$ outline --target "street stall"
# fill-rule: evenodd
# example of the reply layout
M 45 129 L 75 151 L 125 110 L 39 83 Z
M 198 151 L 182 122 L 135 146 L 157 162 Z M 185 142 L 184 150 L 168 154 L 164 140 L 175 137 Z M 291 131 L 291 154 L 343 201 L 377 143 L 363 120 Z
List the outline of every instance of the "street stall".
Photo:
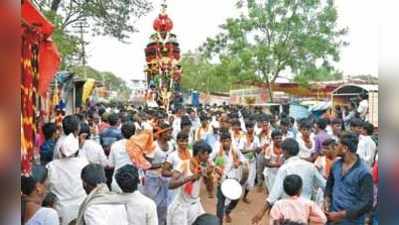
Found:
M 29 173 L 34 154 L 38 133 L 40 132 L 39 119 L 41 114 L 45 114 L 46 109 L 42 103 L 47 97 L 47 90 L 50 83 L 59 67 L 60 61 L 60 57 L 57 49 L 51 38 L 51 34 L 53 33 L 54 27 L 36 8 L 30 0 L 21 0 L 21 42 L 22 46 L 21 59 L 21 141 L 21 169 L 22 173 Z
M 358 100 L 358 96 L 362 94 L 367 94 L 368 98 L 368 121 L 378 128 L 378 84 L 355 84 L 349 83 L 351 84 L 345 84 L 340 86 L 333 91 L 331 95 L 332 101 L 332 108 L 338 105 L 343 106 L 351 104 L 352 101 L 357 105 Z
M 96 88 L 102 85 L 97 81 L 93 79 L 84 79 L 80 78 L 73 73 L 66 71 L 61 71 L 57 73 L 56 77 L 53 82 L 52 89 L 52 95 L 53 99 L 51 108 L 63 111 L 66 114 L 71 114 L 79 112 L 82 109 L 86 109 L 89 105 L 91 100 L 95 97 L 99 97 L 102 90 Z M 97 94 L 98 91 L 99 96 L 92 96 Z

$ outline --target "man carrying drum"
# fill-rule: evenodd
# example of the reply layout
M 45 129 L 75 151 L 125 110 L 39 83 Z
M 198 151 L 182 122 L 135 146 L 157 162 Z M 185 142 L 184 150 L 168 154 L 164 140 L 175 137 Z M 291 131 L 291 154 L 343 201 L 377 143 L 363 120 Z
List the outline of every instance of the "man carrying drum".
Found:
M 229 132 L 223 132 L 220 137 L 220 143 L 216 147 L 209 158 L 214 162 L 215 166 L 216 177 L 218 181 L 217 196 L 217 215 L 220 221 L 220 224 L 224 224 L 223 223 L 224 216 L 226 216 L 226 222 L 230 223 L 231 219 L 230 214 L 237 204 L 241 195 L 240 193 L 237 199 L 231 199 L 230 203 L 227 206 L 225 205 L 226 197 L 222 192 L 222 184 L 224 181 L 233 179 L 238 181 L 242 184 L 245 184 L 248 177 L 248 163 L 246 159 L 240 151 L 233 147 L 232 142 L 231 136 Z M 240 190 L 242 194 L 242 190 L 240 186 Z
M 209 162 L 209 155 L 213 149 L 205 142 L 201 140 L 194 143 L 193 148 L 193 156 L 188 159 L 190 160 L 182 160 L 175 169 L 174 167 L 172 178 L 169 184 L 169 189 L 174 189 L 179 188 L 177 195 L 172 202 L 168 209 L 167 222 L 168 225 L 192 225 L 196 219 L 205 212 L 200 201 L 200 192 L 201 180 L 204 179 L 206 183 L 211 182 L 210 175 L 213 171 L 213 167 Z

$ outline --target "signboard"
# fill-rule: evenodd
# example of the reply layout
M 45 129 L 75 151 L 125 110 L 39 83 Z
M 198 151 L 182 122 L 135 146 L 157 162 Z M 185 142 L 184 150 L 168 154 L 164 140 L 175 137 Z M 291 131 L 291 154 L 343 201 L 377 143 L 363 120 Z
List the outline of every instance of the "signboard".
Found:
M 246 89 L 230 90 L 230 99 L 229 103 L 232 104 L 239 104 L 243 105 L 250 104 L 263 104 L 268 102 L 268 94 L 266 89 L 264 88 L 253 88 L 249 89 Z

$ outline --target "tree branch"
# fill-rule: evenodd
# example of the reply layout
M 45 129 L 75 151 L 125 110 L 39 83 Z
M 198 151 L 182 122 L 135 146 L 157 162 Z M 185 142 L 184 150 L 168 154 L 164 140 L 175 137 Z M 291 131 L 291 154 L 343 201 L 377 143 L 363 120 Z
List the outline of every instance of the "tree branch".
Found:
M 70 21 L 72 18 L 74 16 L 80 13 L 76 11 L 73 11 L 72 8 L 66 16 L 61 26 L 61 30 L 64 30 L 67 25 L 71 24 Z
M 70 19 L 70 20 L 63 23 L 61 27 L 62 30 L 64 30 L 67 26 L 76 22 L 80 20 L 85 17 L 84 15 L 80 14 L 80 15 L 73 19 Z
M 34 0 L 33 1 L 33 3 L 38 7 L 40 11 L 43 11 L 43 7 L 45 2 L 44 1 Z

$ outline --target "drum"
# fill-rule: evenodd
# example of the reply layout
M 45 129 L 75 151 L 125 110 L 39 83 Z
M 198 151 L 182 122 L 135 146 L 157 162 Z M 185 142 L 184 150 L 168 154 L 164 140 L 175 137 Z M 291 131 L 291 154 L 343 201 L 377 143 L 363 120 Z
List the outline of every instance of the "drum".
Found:
M 233 179 L 226 179 L 222 182 L 221 186 L 221 190 L 223 195 L 228 199 L 232 200 L 236 200 L 240 198 L 242 194 L 242 188 L 240 184 L 237 180 Z

